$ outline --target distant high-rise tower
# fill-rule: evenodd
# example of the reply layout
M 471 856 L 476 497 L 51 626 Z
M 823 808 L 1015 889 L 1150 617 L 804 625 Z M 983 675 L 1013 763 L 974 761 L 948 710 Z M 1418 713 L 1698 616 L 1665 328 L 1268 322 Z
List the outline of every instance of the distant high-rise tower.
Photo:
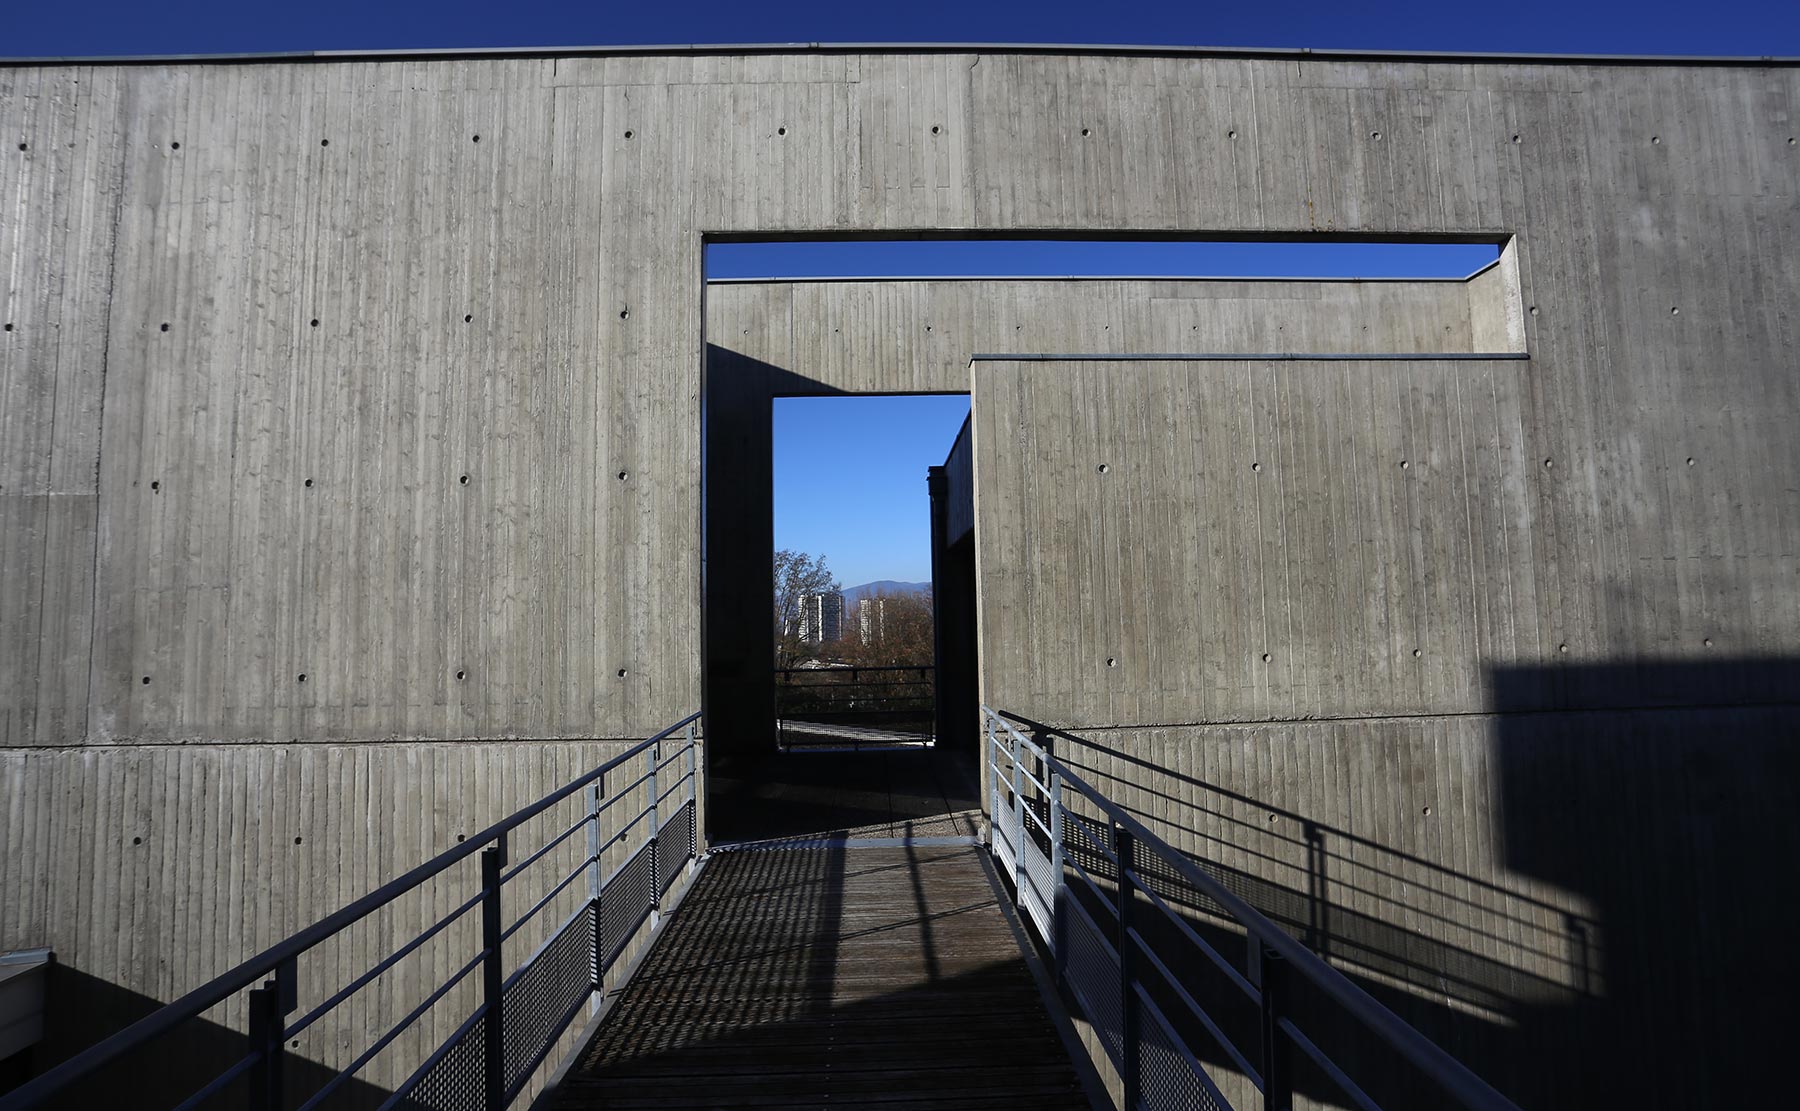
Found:
M 865 645 L 879 642 L 885 634 L 885 608 L 886 598 L 882 597 L 863 598 L 857 605 L 861 643 Z
M 799 636 L 802 643 L 815 644 L 840 640 L 842 633 L 844 598 L 841 592 L 828 592 L 803 596 L 800 601 Z

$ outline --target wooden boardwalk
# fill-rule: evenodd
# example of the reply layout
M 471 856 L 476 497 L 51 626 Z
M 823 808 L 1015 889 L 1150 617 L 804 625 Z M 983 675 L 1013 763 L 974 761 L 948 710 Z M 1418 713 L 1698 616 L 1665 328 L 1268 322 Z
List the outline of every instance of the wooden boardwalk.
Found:
M 742 848 L 715 854 L 610 1016 L 546 1103 L 558 1109 L 878 1106 L 883 1111 L 1029 1106 L 1047 1111 L 1089 1106 L 1008 921 L 976 846 L 844 847 Z

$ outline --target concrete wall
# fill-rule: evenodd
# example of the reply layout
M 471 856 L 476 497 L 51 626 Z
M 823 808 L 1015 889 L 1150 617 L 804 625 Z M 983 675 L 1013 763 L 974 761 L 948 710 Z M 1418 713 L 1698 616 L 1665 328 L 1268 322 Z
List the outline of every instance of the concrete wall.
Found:
M 771 742 L 774 658 L 767 628 L 772 576 L 771 402 L 774 397 L 844 393 L 969 392 L 971 355 L 980 352 L 1305 352 L 1339 354 L 1474 353 L 1476 311 L 1505 331 L 1507 276 L 1496 267 L 1469 281 L 1366 282 L 1161 280 L 716 282 L 707 286 L 706 461 L 706 698 L 711 740 L 722 753 L 766 749 Z
M 977 413 L 1029 412 L 1007 435 L 1044 452 L 1018 488 L 990 487 L 1004 446 L 976 421 L 982 544 L 1056 518 L 1042 474 L 1092 482 L 1095 451 L 1119 460 L 1092 506 L 1113 528 L 1077 521 L 1043 563 L 982 557 L 982 580 L 1065 630 L 1040 654 L 984 629 L 988 697 L 1117 738 L 1108 751 L 1143 755 L 1141 807 L 1180 825 L 1179 806 L 1148 793 L 1172 769 L 1252 799 L 1279 790 L 1293 811 L 1464 877 L 1596 916 L 1609 944 L 1673 908 L 1645 959 L 1693 970 L 1690 1001 L 1714 983 L 1790 986 L 1791 973 L 1695 895 L 1730 895 L 1740 922 L 1763 923 L 1792 905 L 1763 889 L 1794 847 L 1772 816 L 1790 804 L 1792 721 L 1767 703 L 1800 634 L 1793 453 L 1798 149 L 1793 68 L 1454 61 L 808 51 L 764 54 L 14 67 L 0 71 L 0 256 L 6 260 L 0 382 L 0 743 L 9 747 L 0 865 L 0 948 L 50 944 L 68 969 L 141 999 L 168 999 L 349 898 L 365 878 L 332 863 L 356 855 L 387 874 L 550 785 L 527 776 L 564 742 L 637 737 L 690 711 L 702 691 L 702 419 L 726 411 L 703 351 L 742 342 L 703 321 L 702 236 L 935 229 L 1513 236 L 1522 315 L 1468 316 L 1467 349 L 1527 342 L 1530 363 L 1134 366 L 1122 375 L 976 367 Z M 1568 1016 L 1626 1015 L 1604 1050 L 1533 1073 L 1511 1056 L 1515 1091 L 1558 1104 L 1591 1073 L 1685 1102 L 1734 1102 L 1763 1043 L 1655 1033 L 1658 997 L 1617 991 Z M 438 743 L 482 755 L 431 780 L 350 772 L 369 803 L 269 841 L 241 831 L 278 796 L 254 778 L 260 761 L 287 761 L 296 810 L 346 746 L 394 769 Z M 1616 841 L 1568 830 L 1585 851 L 1558 858 L 1548 820 L 1516 842 L 1520 782 L 1604 798 Z M 1233 771 L 1267 722 L 1342 739 L 1310 787 Z M 891 319 L 869 313 L 850 332 L 890 388 L 915 389 L 946 365 L 966 384 L 968 346 L 890 366 Z M 1196 590 L 1206 610 L 1129 603 L 1144 623 L 1128 630 L 1067 592 L 1114 577 Z M 1457 850 L 1404 826 L 1433 771 L 1462 793 Z M 137 915 L 232 925 L 172 960 L 147 951 Z M 1518 748 L 1535 771 L 1487 778 L 1475 756 L 1539 713 L 1563 723 Z M 1073 420 L 1071 400 L 1158 430 L 1155 442 Z M 1155 487 L 1132 469 L 1157 459 L 1204 465 L 1193 483 Z M 1658 715 L 1633 707 L 1663 687 L 1720 695 Z M 179 817 L 205 801 L 218 820 L 184 836 Z M 1764 660 L 1776 679 L 1747 680 L 1726 658 Z M 1669 843 L 1692 855 L 1650 867 L 1641 850 Z M 1185 390 L 1219 407 L 1205 436 Z M 92 910 L 115 906 L 135 916 L 96 930 Z M 1640 659 L 1691 667 L 1646 680 Z M 1555 771 L 1576 757 L 1593 760 L 1585 781 Z M 1230 562 L 1257 569 L 1254 586 L 1224 578 Z M 1686 804 L 1650 787 L 1694 783 Z M 1464 741 L 1415 732 L 1443 719 Z M 709 534 L 708 569 L 732 552 Z M 381 816 L 418 824 L 401 842 Z

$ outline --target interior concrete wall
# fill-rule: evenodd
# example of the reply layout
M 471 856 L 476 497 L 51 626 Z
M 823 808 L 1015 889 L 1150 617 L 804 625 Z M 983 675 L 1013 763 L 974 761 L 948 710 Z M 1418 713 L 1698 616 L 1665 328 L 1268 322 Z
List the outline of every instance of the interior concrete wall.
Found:
M 706 454 L 706 704 L 711 742 L 722 752 L 763 751 L 772 743 L 774 661 L 767 616 L 772 602 L 772 400 L 777 397 L 846 394 L 969 392 L 971 356 L 976 353 L 1306 352 L 1332 354 L 1474 353 L 1475 304 L 1488 319 L 1505 319 L 1503 273 L 1472 296 L 1471 281 L 1060 280 L 715 282 L 707 285 Z
M 704 235 L 963 230 L 1514 236 L 1530 361 L 1388 380 L 1394 419 L 1330 452 L 1334 391 L 1251 365 L 1234 388 L 1195 381 L 1219 401 L 1261 405 L 1238 447 L 1277 450 L 1236 535 L 1291 519 L 1270 485 L 1322 509 L 1299 542 L 1310 553 L 1361 497 L 1381 512 L 1383 563 L 1359 594 L 1340 569 L 1297 562 L 1269 603 L 1335 611 L 1217 631 L 1188 706 L 1150 686 L 1173 665 L 1133 659 L 1129 688 L 1074 674 L 1069 724 L 1156 726 L 1126 717 L 1326 713 L 1341 686 L 1362 714 L 1480 705 L 1470 651 L 1580 713 L 1586 689 L 1647 691 L 1612 661 L 1791 657 L 1800 622 L 1793 490 L 1796 191 L 1796 70 L 1783 66 L 803 51 L 799 53 L 14 66 L 0 70 L 1 251 L 7 262 L 0 375 L 0 736 L 10 764 L 0 859 L 0 948 L 50 944 L 69 968 L 147 999 L 168 999 L 336 905 L 339 889 L 315 886 L 265 916 L 246 912 L 284 867 L 334 876 L 333 862 L 393 841 L 367 814 L 419 816 L 419 854 L 512 804 L 477 790 L 569 740 L 641 737 L 701 700 L 701 537 Z M 366 776 L 369 811 L 320 824 L 276 864 L 231 830 L 154 842 L 177 878 L 223 856 L 244 865 L 206 883 L 145 884 L 118 821 L 141 761 L 216 752 L 217 768 L 186 797 L 246 815 L 266 802 L 252 769 L 277 753 L 313 784 L 339 745 L 388 746 L 398 768 L 421 743 L 479 746 L 495 763 L 451 773 L 431 806 L 412 775 Z M 148 954 L 122 913 L 149 907 L 231 927 L 185 966 Z M 1142 488 L 1127 535 L 1180 536 L 1202 495 Z M 1348 752 L 1337 765 L 1359 813 L 1388 806 L 1385 773 Z M 1064 609 L 1070 665 L 1088 669 L 1102 642 L 1140 643 Z M 1024 652 L 988 668 L 991 697 L 1038 691 Z M 1063 577 L 983 563 L 1046 607 Z M 1242 451 L 1218 445 L 1204 496 L 1244 483 Z M 1395 624 L 1360 651 L 1369 593 L 1391 599 Z M 150 795 L 154 838 L 182 804 Z M 1417 450 L 1427 465 L 1404 472 L 1379 447 Z M 1493 569 L 1513 587 L 1441 581 Z M 1724 764 L 1719 797 L 1741 790 L 1740 764 Z M 1400 732 L 1370 725 L 1367 744 L 1401 744 Z M 1661 1081 L 1685 1059 L 1642 1057 Z M 1115 573 L 1148 570 L 1120 548 Z M 729 553 L 709 535 L 709 569 Z

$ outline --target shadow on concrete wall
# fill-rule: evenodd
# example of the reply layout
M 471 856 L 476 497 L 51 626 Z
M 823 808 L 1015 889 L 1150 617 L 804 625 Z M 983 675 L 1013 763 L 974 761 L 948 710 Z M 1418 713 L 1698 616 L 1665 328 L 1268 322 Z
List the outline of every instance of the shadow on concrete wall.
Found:
M 44 1107 L 76 1111 L 104 1107 L 155 1108 L 175 1106 L 237 1063 L 250 1051 L 247 1036 L 214 1022 L 195 1020 L 104 1068 Z M 56 962 L 48 985 L 45 1042 L 34 1051 L 34 1076 L 161 1008 L 165 1003 Z M 286 1088 L 291 1106 L 310 1096 L 336 1075 L 336 1070 L 291 1054 L 286 1060 Z M 385 1089 L 353 1079 L 341 1086 L 323 1106 L 336 1109 L 376 1108 L 389 1094 Z M 246 1085 L 240 1081 L 222 1089 L 199 1106 L 208 1109 L 237 1109 L 247 1106 Z
M 1734 1107 L 1766 1101 L 1784 1089 L 1779 1062 L 1800 971 L 1790 940 L 1800 904 L 1790 885 L 1800 858 L 1800 704 L 1800 661 L 1758 660 L 1502 669 L 1492 674 L 1495 856 L 1490 870 L 1475 876 L 1104 746 L 1104 737 L 1055 738 L 1059 755 L 1151 825 L 1187 842 L 1203 867 L 1525 1108 L 1620 1106 Z M 1343 1060 L 1385 1106 L 1436 1107 L 1441 1101 L 1318 999 L 1301 998 L 1309 1034 Z M 1187 894 L 1169 873 L 1161 886 L 1221 952 L 1242 954 L 1243 945 L 1204 899 Z M 1228 1035 L 1255 1053 L 1254 1011 L 1227 1005 L 1220 1016 Z M 1198 998 L 1231 1000 L 1234 991 L 1193 961 Z M 1600 703 L 1602 710 L 1542 711 L 1547 699 Z M 1647 689 L 1669 704 L 1629 707 L 1624 698 Z M 1339 1103 L 1332 1084 L 1315 1075 L 1308 1094 Z M 1071 850 L 1084 865 L 1108 871 L 1098 852 Z M 1212 1038 L 1190 1025 L 1191 1045 L 1210 1050 Z
M 706 347 L 702 391 L 703 465 L 703 705 L 708 726 L 708 742 L 716 761 L 758 756 L 774 750 L 775 695 L 771 603 L 773 575 L 772 406 L 775 397 L 843 395 L 843 391 L 748 356 L 709 343 Z

